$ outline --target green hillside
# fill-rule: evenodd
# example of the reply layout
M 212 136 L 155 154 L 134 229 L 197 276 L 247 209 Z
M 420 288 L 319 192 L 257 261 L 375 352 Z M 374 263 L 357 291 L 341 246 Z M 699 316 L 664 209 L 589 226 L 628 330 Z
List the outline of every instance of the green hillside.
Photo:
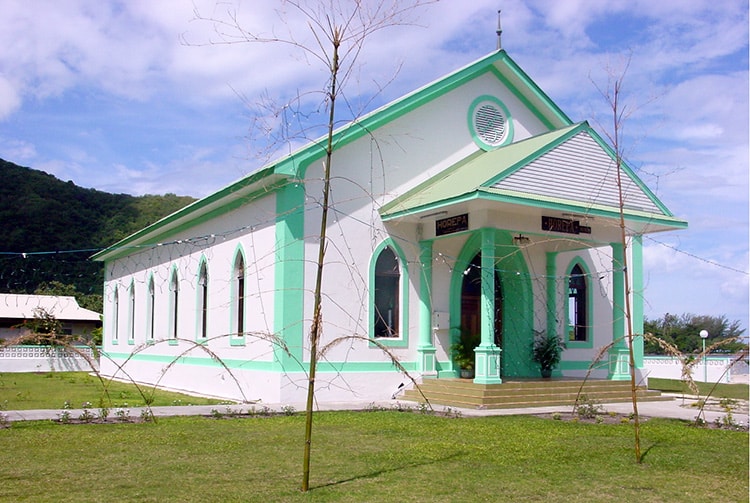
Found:
M 33 293 L 42 286 L 44 291 L 52 281 L 73 287 L 82 294 L 100 294 L 102 290 L 102 264 L 90 261 L 89 257 L 96 251 L 113 243 L 194 201 L 192 197 L 178 196 L 173 194 L 137 196 L 110 193 L 76 186 L 72 181 L 64 182 L 44 172 L 20 166 L 0 159 L 0 274 L 0 293 Z

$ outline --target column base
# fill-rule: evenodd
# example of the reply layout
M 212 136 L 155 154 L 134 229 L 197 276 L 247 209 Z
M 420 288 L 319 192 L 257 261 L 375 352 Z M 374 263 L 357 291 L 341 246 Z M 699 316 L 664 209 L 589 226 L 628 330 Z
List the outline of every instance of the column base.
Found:
M 500 362 L 501 349 L 493 344 L 489 346 L 480 346 L 475 349 L 475 377 L 473 382 L 479 384 L 498 384 L 502 383 Z
M 617 381 L 630 380 L 630 373 L 629 350 L 627 347 L 616 347 L 609 350 L 609 370 L 608 379 Z
M 423 377 L 437 377 L 436 360 L 436 348 L 432 346 L 417 347 L 418 365 L 418 369 Z

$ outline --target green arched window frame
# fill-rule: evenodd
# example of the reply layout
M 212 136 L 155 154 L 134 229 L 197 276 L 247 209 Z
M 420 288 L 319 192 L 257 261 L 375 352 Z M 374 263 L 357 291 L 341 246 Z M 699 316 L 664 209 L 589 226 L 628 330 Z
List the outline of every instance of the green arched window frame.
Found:
M 198 267 L 196 282 L 196 340 L 201 341 L 205 341 L 208 337 L 208 315 L 209 311 L 208 307 L 209 297 L 209 282 L 208 265 L 205 256 L 201 256 Z
M 369 271 L 368 329 L 369 337 L 381 344 L 391 347 L 408 347 L 409 311 L 408 284 L 408 263 L 402 250 L 393 239 L 387 238 L 373 252 L 370 262 Z M 387 249 L 392 252 L 398 263 L 398 284 L 396 292 L 398 299 L 391 316 L 396 316 L 396 320 L 392 319 L 391 326 L 395 327 L 396 337 L 384 337 L 376 335 L 376 318 L 379 314 L 376 305 L 382 302 L 376 289 L 380 280 L 377 270 L 378 260 Z M 385 319 L 387 324 L 388 313 L 386 311 L 379 316 Z
M 593 319 L 593 309 L 590 268 L 581 257 L 576 257 L 568 265 L 566 269 L 565 284 L 564 318 L 565 322 L 565 335 L 566 345 L 572 348 L 593 348 L 593 328 L 591 320 Z
M 135 326 L 136 294 L 135 282 L 132 278 L 128 290 L 128 316 L 127 323 L 128 345 L 135 345 L 135 332 L 136 324 Z
M 116 282 L 113 284 L 112 305 L 112 317 L 111 330 L 112 344 L 115 345 L 119 344 L 119 312 L 120 308 L 119 303 L 119 290 L 118 285 Z
M 155 289 L 153 273 L 150 273 L 148 278 L 147 287 L 147 293 L 145 310 L 146 314 L 146 342 L 153 342 L 155 338 L 155 314 L 156 310 L 155 301 Z
M 168 332 L 169 345 L 175 345 L 178 343 L 179 317 L 179 291 L 180 293 L 179 276 L 176 265 L 172 267 L 170 274 L 169 287 L 169 299 L 168 322 L 169 331 Z
M 247 343 L 244 334 L 247 328 L 246 310 L 247 298 L 247 283 L 246 276 L 247 264 L 244 251 L 241 245 L 238 245 L 235 251 L 232 263 L 230 282 L 231 286 L 230 295 L 230 345 L 235 346 L 243 346 Z

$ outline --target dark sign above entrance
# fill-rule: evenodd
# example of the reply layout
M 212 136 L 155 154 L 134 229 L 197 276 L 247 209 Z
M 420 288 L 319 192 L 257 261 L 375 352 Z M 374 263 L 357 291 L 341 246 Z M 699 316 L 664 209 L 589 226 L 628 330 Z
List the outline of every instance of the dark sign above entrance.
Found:
M 542 216 L 542 230 L 572 234 L 591 234 L 591 227 L 580 225 L 579 221 L 568 219 L 546 216 Z
M 436 236 L 439 236 L 454 233 L 468 230 L 469 227 L 468 222 L 468 214 L 463 214 L 435 221 L 436 229 Z

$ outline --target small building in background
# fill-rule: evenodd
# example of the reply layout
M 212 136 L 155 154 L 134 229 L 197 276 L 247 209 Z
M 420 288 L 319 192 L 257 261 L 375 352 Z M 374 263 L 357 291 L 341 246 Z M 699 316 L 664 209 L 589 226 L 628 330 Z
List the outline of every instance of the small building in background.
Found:
M 31 334 L 36 323 L 45 317 L 58 321 L 61 335 L 84 336 L 90 335 L 93 330 L 102 326 L 101 314 L 81 307 L 73 296 L 59 296 L 16 294 L 2 293 L 0 297 L 0 340 L 9 341 L 18 340 Z M 21 341 L 22 344 L 27 344 L 31 341 Z

